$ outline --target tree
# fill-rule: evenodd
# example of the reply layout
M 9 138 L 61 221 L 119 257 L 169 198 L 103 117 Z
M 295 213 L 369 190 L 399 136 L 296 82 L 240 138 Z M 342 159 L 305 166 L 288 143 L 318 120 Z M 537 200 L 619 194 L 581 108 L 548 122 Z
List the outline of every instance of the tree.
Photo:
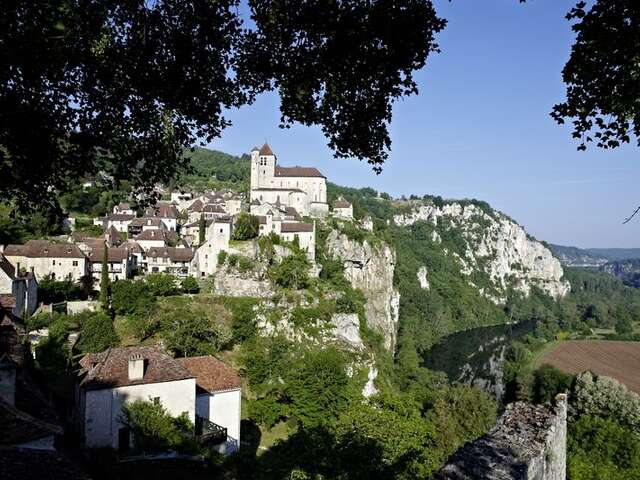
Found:
M 150 293 L 154 296 L 169 296 L 177 294 L 178 290 L 176 284 L 176 279 L 172 275 L 163 273 L 152 273 L 146 276 L 146 282 Z
M 138 315 L 147 314 L 152 310 L 154 303 L 154 299 L 148 285 L 144 281 L 120 280 L 112 286 L 111 304 L 113 311 L 119 315 Z
M 119 339 L 112 322 L 111 318 L 103 312 L 86 312 L 78 315 L 81 327 L 80 337 L 76 346 L 83 353 L 96 353 L 101 352 L 119 343 Z
M 277 89 L 281 98 L 281 121 L 283 128 L 297 122 L 321 127 L 337 157 L 364 159 L 379 167 L 387 157 L 390 144 L 388 129 L 394 100 L 417 93 L 413 72 L 423 67 L 429 54 L 438 50 L 433 36 L 444 28 L 445 22 L 436 16 L 431 0 L 374 2 L 363 1 L 299 2 L 250 1 L 251 28 L 244 27 L 237 0 L 211 2 L 162 0 L 152 2 L 100 0 L 88 4 L 74 0 L 61 4 L 44 0 L 14 1 L 1 9 L 0 104 L 0 195 L 26 204 L 36 199 L 54 199 L 55 193 L 66 190 L 78 178 L 103 172 L 115 181 L 126 179 L 149 192 L 156 182 L 168 183 L 187 163 L 184 149 L 199 139 L 210 143 L 229 123 L 223 111 L 253 102 L 258 93 Z
M 233 238 L 236 240 L 247 240 L 258 236 L 259 228 L 259 222 L 258 217 L 245 212 L 241 212 L 236 219 L 233 230 Z
M 576 40 L 572 48 L 570 57 L 563 70 L 563 79 L 567 87 L 566 100 L 553 108 L 552 117 L 561 124 L 570 119 L 573 126 L 573 136 L 579 140 L 578 150 L 585 150 L 588 143 L 593 142 L 600 148 L 614 148 L 630 141 L 632 134 L 640 141 L 640 95 L 638 91 L 637 56 L 640 49 L 640 7 L 635 0 L 596 0 L 588 10 L 585 2 L 580 0 L 567 16 L 568 20 L 575 21 L 572 28 L 576 34 Z
M 544 364 L 537 369 L 534 373 L 534 379 L 533 390 L 534 400 L 538 403 L 548 403 L 552 402 L 557 394 L 569 391 L 574 376 L 565 373 L 550 365 Z
M 163 451 L 171 449 L 179 451 L 190 451 L 194 449 L 194 426 L 185 413 L 178 417 L 172 417 L 161 404 L 142 400 L 137 400 L 123 404 L 120 420 L 132 430 L 136 440 L 136 446 L 143 451 Z
M 178 312 L 168 311 L 160 317 L 161 332 L 168 348 L 173 351 L 176 356 L 184 357 L 202 355 L 210 355 L 230 346 L 232 338 L 231 332 L 224 326 L 197 312 L 185 310 Z
M 205 240 L 206 232 L 206 224 L 204 216 L 204 213 L 201 213 L 198 226 L 198 236 L 199 240 L 198 243 L 199 245 L 203 245 Z
M 345 372 L 345 360 L 340 352 L 331 346 L 326 349 L 306 352 L 300 363 L 294 366 L 289 376 L 286 391 L 287 395 L 291 400 L 291 411 L 307 429 L 328 424 L 335 421 L 338 413 L 346 404 L 350 396 L 349 385 L 349 379 Z
M 303 252 L 301 252 L 285 257 L 280 263 L 271 265 L 268 270 L 269 277 L 273 282 L 282 287 L 287 288 L 299 289 L 306 288 L 309 282 L 308 269 L 309 271 L 309 263 L 306 256 Z
M 101 268 L 100 296 L 100 300 L 102 307 L 105 311 L 109 310 L 110 306 L 110 284 L 108 264 L 108 248 L 106 244 L 104 244 L 103 254 Z
M 197 293 L 200 291 L 200 287 L 195 277 L 190 275 L 182 280 L 181 285 L 182 290 L 186 293 Z

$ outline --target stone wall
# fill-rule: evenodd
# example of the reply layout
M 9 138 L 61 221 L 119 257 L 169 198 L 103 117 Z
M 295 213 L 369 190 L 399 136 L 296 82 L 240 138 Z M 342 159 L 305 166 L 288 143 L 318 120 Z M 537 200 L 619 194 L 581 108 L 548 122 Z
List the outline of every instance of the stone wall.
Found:
M 498 480 L 565 480 L 566 476 L 567 406 L 567 398 L 565 394 L 561 394 L 556 397 L 555 406 L 532 405 L 521 402 L 510 404 L 494 428 L 476 441 L 467 443 L 452 456 L 449 461 L 434 477 L 438 480 L 468 480 L 475 479 Z

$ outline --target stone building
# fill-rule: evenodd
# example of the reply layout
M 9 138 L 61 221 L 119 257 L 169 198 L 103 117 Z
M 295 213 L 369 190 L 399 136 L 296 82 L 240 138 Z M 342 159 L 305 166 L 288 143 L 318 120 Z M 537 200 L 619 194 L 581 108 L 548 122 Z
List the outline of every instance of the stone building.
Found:
M 332 212 L 334 216 L 346 219 L 353 219 L 353 205 L 342 197 L 340 197 L 332 204 Z
M 25 269 L 34 273 L 40 279 L 50 276 L 56 280 L 62 280 L 69 279 L 73 281 L 78 281 L 89 273 L 88 260 L 78 246 L 68 243 L 56 243 L 46 240 L 30 240 L 24 245 L 7 245 L 4 251 L 4 255 L 17 270 Z
M 236 452 L 240 445 L 240 379 L 231 367 L 212 357 L 200 357 L 175 359 L 159 347 L 151 346 L 111 348 L 99 354 L 87 354 L 80 362 L 81 368 L 76 396 L 75 418 L 83 444 L 88 447 L 108 447 L 125 451 L 132 447 L 134 442 L 130 429 L 121 422 L 122 407 L 127 402 L 142 400 L 159 403 L 173 416 L 184 414 L 195 424 L 199 438 L 206 434 L 207 429 L 219 434 L 214 448 L 224 453 Z
M 554 406 L 535 405 L 519 402 L 508 405 L 507 409 L 493 429 L 475 441 L 465 444 L 450 458 L 448 463 L 434 477 L 438 480 L 566 480 L 567 398 L 566 394 L 558 394 Z
M 256 147 L 251 151 L 251 187 L 250 202 L 257 201 L 271 203 L 280 203 L 286 206 L 295 208 L 302 215 L 311 215 L 324 216 L 328 211 L 326 192 L 326 178 L 314 167 L 282 167 L 276 166 L 276 157 L 267 143 L 260 149 Z
M 38 288 L 36 277 L 33 271 L 25 272 L 21 272 L 15 267 L 0 252 L 0 305 L 11 309 L 13 314 L 20 317 L 29 316 L 34 313 L 38 306 L 37 294 Z

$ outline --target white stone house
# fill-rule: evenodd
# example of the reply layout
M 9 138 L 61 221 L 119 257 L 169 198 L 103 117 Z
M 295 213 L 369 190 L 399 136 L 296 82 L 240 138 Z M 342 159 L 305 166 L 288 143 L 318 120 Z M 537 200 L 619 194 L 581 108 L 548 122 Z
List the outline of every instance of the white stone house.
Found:
M 167 246 L 168 240 L 165 230 L 156 228 L 142 231 L 139 235 L 137 235 L 134 239 L 143 250 L 147 251 L 152 248 L 156 248 L 163 247 Z
M 130 236 L 134 236 L 138 235 L 144 231 L 148 230 L 157 229 L 165 230 L 167 228 L 164 222 L 160 218 L 152 217 L 139 217 L 141 218 L 136 218 L 131 221 L 128 227 L 128 232 Z
M 124 233 L 128 233 L 128 227 L 131 222 L 135 217 L 135 214 L 114 213 L 110 213 L 103 217 L 94 218 L 93 224 L 102 227 L 105 231 L 112 227 L 116 229 L 119 232 Z
M 136 215 L 136 213 L 128 202 L 122 202 L 113 207 L 113 213 L 117 214 Z
M 326 178 L 314 167 L 282 167 L 276 166 L 276 157 L 267 143 L 261 149 L 254 148 L 251 152 L 251 182 L 250 203 L 257 199 L 261 202 L 275 203 L 277 202 L 294 208 L 303 215 L 314 215 L 323 216 L 329 211 L 326 196 Z
M 107 260 L 108 276 L 110 281 L 115 281 L 130 278 L 133 272 L 137 267 L 137 259 L 126 247 L 111 247 L 107 249 Z M 94 281 L 100 282 L 102 273 L 102 263 L 105 247 L 103 243 L 101 246 L 97 246 L 87 253 L 90 264 L 90 268 Z
M 14 267 L 23 267 L 28 271 L 33 270 L 36 277 L 41 279 L 50 276 L 56 280 L 62 280 L 69 279 L 73 281 L 78 281 L 90 272 L 87 258 L 77 246 L 69 243 L 55 243 L 45 240 L 29 240 L 25 245 L 7 245 L 4 251 L 4 255 Z
M 191 266 L 194 255 L 192 248 L 162 247 L 154 247 L 146 250 L 146 267 L 147 273 L 166 273 L 171 274 L 179 278 L 185 278 L 191 274 Z
M 188 191 L 173 190 L 170 195 L 170 202 L 175 205 L 177 209 L 181 211 L 186 209 L 193 200 L 193 193 Z
M 214 448 L 222 452 L 231 453 L 237 450 L 240 444 L 240 382 L 234 370 L 213 357 L 200 357 L 177 360 L 161 349 L 153 346 L 111 348 L 99 354 L 88 354 L 79 362 L 82 368 L 76 393 L 75 418 L 83 445 L 90 448 L 107 447 L 125 451 L 132 447 L 134 441 L 130 429 L 122 422 L 122 408 L 125 403 L 140 400 L 158 402 L 173 416 L 185 414 L 196 426 L 215 427 L 217 436 Z M 197 430 L 196 434 L 205 433 Z
M 226 429 L 226 441 L 215 447 L 218 452 L 228 454 L 237 452 L 240 447 L 241 395 L 240 380 L 235 370 L 223 362 L 211 356 L 184 357 L 176 360 L 196 377 L 196 416 L 209 421 Z
M 196 276 L 205 277 L 214 274 L 217 268 L 217 259 L 219 252 L 223 250 L 228 251 L 231 238 L 232 226 L 232 221 L 228 218 L 217 218 L 207 229 L 205 242 L 195 251 L 192 263 L 192 270 Z
M 286 241 L 293 242 L 297 241 L 301 249 L 306 251 L 309 261 L 313 263 L 315 260 L 315 223 L 291 222 L 283 222 L 280 226 L 280 231 L 279 235 Z
M 147 209 L 145 213 L 145 217 L 152 217 L 161 219 L 169 231 L 177 231 L 179 213 L 176 207 L 170 203 L 162 202 L 158 202 L 157 204 Z
M 34 272 L 30 271 L 24 274 L 20 270 L 20 266 L 14 267 L 0 252 L 0 296 L 11 297 L 8 302 L 12 304 L 11 310 L 13 314 L 19 317 L 29 316 L 34 313 L 38 306 L 37 294 L 38 288 L 38 284 Z
M 332 204 L 332 212 L 334 216 L 346 219 L 353 219 L 353 205 L 342 197 L 340 197 Z

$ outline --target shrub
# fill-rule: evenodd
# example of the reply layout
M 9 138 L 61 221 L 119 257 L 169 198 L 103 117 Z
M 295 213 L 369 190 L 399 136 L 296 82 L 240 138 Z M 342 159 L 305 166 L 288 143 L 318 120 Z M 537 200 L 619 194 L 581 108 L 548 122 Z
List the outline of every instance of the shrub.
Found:
M 146 278 L 146 282 L 151 293 L 155 296 L 167 296 L 176 295 L 178 291 L 175 278 L 171 275 L 163 273 L 151 273 Z
M 186 293 L 197 293 L 201 290 L 197 281 L 194 277 L 190 275 L 183 279 L 181 283 L 182 290 Z
M 252 298 L 237 298 L 229 297 L 224 300 L 224 305 L 232 312 L 232 318 L 231 329 L 234 342 L 243 342 L 254 336 L 257 331 L 255 313 L 254 308 L 257 302 Z
M 286 405 L 278 402 L 276 397 L 270 395 L 265 396 L 265 397 L 254 400 L 249 403 L 249 417 L 268 428 L 272 428 L 279 420 L 288 414 L 288 410 Z
M 245 273 L 253 269 L 254 264 L 252 260 L 247 257 L 243 256 L 239 256 L 238 261 L 238 269 L 241 273 Z
M 69 280 L 58 281 L 54 280 L 48 275 L 38 282 L 38 296 L 39 300 L 46 304 L 56 303 L 64 301 L 78 300 L 87 298 L 87 292 L 83 290 L 80 286 L 75 284 Z
M 232 335 L 228 328 L 197 312 L 186 310 L 179 313 L 169 311 L 162 315 L 159 321 L 162 329 L 162 335 L 168 348 L 177 356 L 186 356 L 209 355 L 228 347 L 231 345 Z
M 79 314 L 81 329 L 80 336 L 76 346 L 82 353 L 96 353 L 104 351 L 109 347 L 119 344 L 119 339 L 113 325 L 111 318 L 102 312 L 84 312 Z
M 269 278 L 276 284 L 284 288 L 303 289 L 309 285 L 309 277 L 308 273 L 309 267 L 309 263 L 305 254 L 300 252 L 300 253 L 286 257 L 279 263 L 270 266 L 268 272 Z
M 217 262 L 218 266 L 223 266 L 227 258 L 228 254 L 225 250 L 221 250 L 218 254 L 217 258 Z
M 165 451 L 170 449 L 187 453 L 195 450 L 194 435 L 194 426 L 185 413 L 178 417 L 172 417 L 161 404 L 142 400 L 137 400 L 130 403 L 125 403 L 122 408 L 121 422 L 129 427 L 133 433 L 138 447 L 143 451 Z
M 137 315 L 148 314 L 153 307 L 154 299 L 148 284 L 141 281 L 122 280 L 113 283 L 112 288 L 111 305 L 114 312 L 119 315 Z
M 243 212 L 238 215 L 234 224 L 233 237 L 236 240 L 247 240 L 258 236 L 259 228 L 259 221 L 257 217 L 244 212 Z
M 534 372 L 533 393 L 533 398 L 536 403 L 544 403 L 551 402 L 558 393 L 567 392 L 571 386 L 573 376 L 565 373 L 550 365 L 545 364 L 540 367 Z

